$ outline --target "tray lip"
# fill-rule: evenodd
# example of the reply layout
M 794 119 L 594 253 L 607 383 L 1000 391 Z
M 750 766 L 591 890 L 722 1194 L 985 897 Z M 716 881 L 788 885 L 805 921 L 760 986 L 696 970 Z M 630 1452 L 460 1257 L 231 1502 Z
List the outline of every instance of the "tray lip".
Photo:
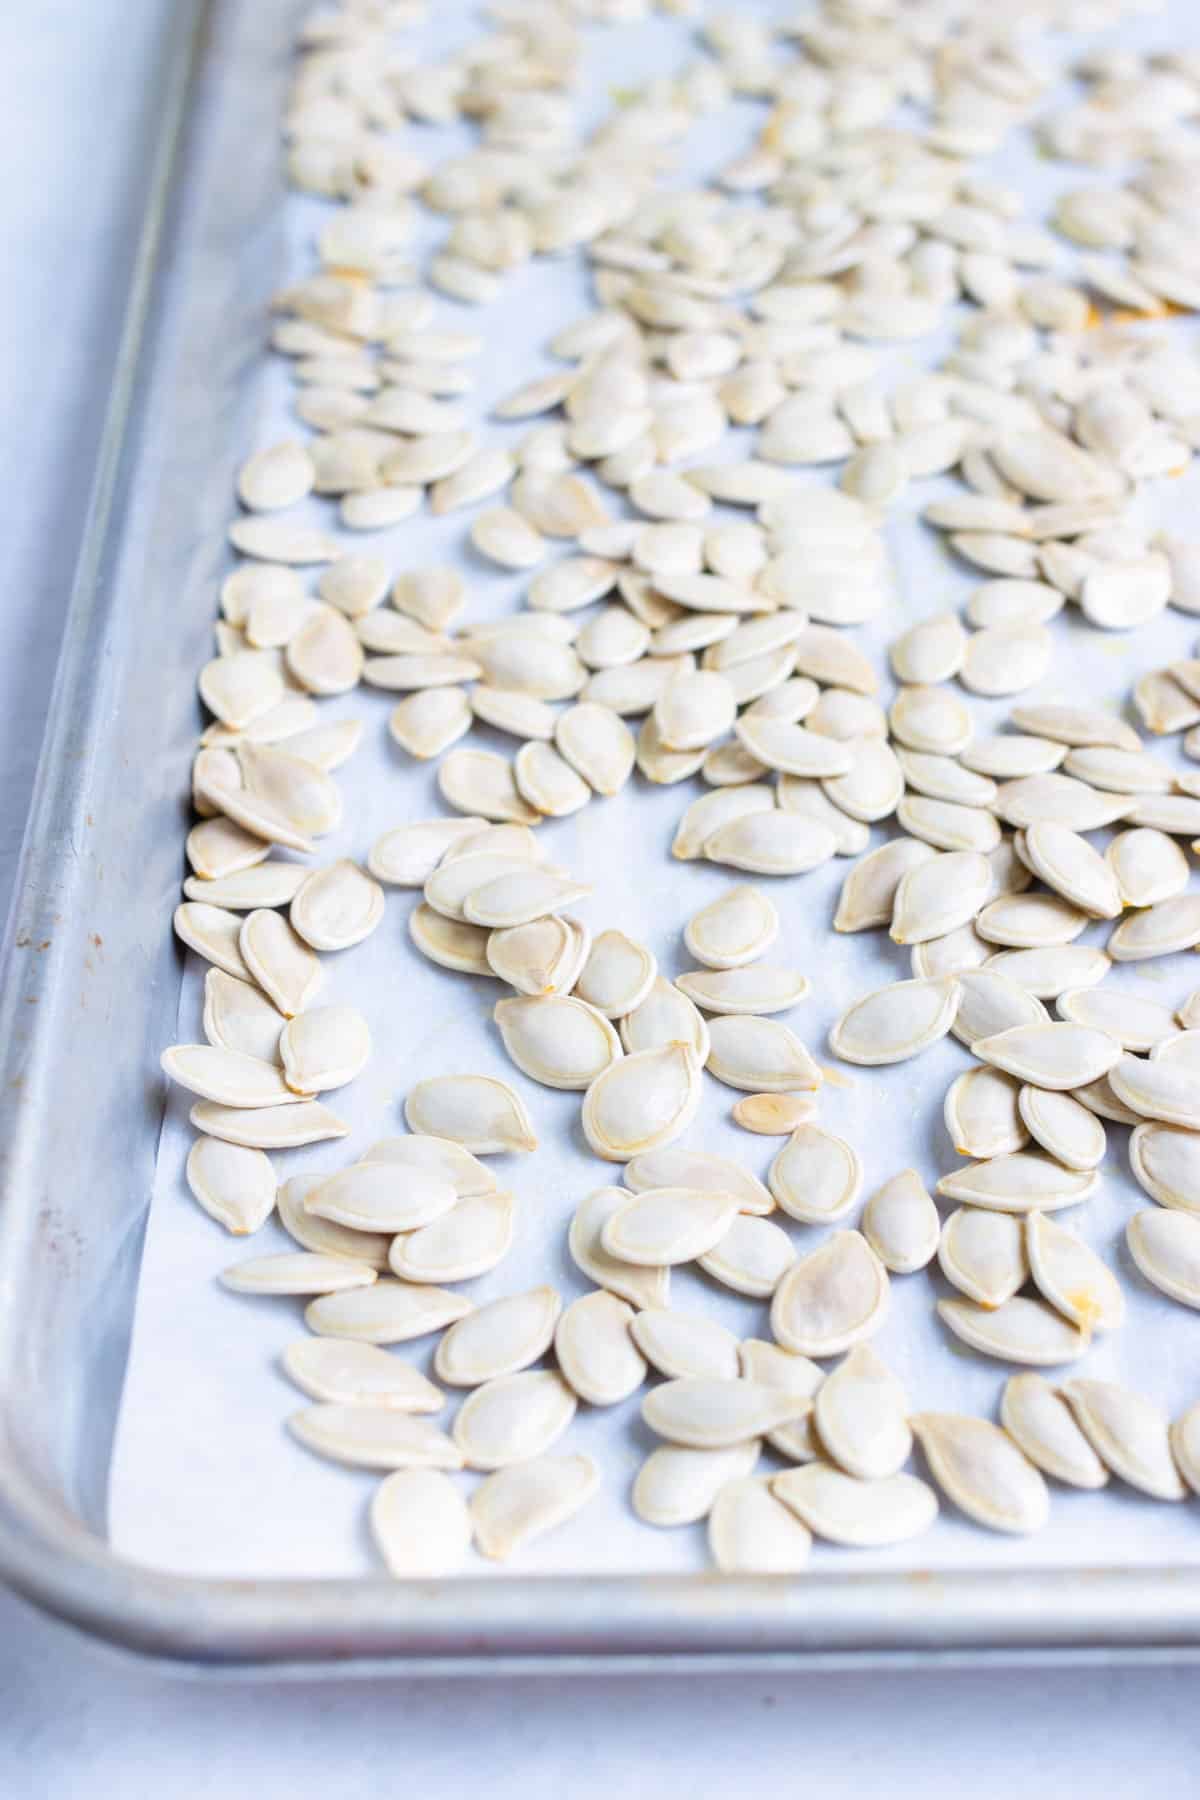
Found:
M 400 1587 L 386 1578 L 227 1580 L 179 1575 L 135 1564 L 82 1524 L 10 1456 L 0 1456 L 0 1577 L 30 1602 L 107 1645 L 164 1664 L 225 1672 L 467 1674 L 683 1669 L 701 1666 L 847 1668 L 1020 1661 L 1192 1660 L 1200 1656 L 1200 1566 L 812 1573 L 795 1582 L 717 1575 L 457 1578 Z M 33 925 L 62 904 L 72 885 L 71 828 L 87 802 L 87 763 L 65 721 L 88 718 L 89 653 L 106 626 L 102 571 L 122 528 L 121 472 L 134 453 L 127 429 L 135 409 L 143 350 L 184 132 L 215 12 L 231 0 L 191 0 L 173 9 L 150 155 L 149 203 L 137 251 L 101 450 L 73 586 L 0 975 L 0 1125 L 17 1119 L 9 1082 L 45 1053 L 53 1012 L 42 1008 L 18 1038 L 2 1028 L 24 1003 L 28 973 L 14 952 L 18 921 Z M 7 1179 L 21 1177 L 20 1132 Z M 53 980 L 53 956 L 39 974 Z

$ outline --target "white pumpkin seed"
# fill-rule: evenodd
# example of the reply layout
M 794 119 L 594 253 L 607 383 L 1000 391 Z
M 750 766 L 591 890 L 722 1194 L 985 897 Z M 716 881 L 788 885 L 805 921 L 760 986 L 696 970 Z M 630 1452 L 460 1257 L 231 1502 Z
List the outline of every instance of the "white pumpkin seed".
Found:
M 844 1061 L 870 1066 L 906 1060 L 927 1048 L 952 1029 L 960 1000 L 959 977 L 953 976 L 929 980 L 913 980 L 893 983 L 861 998 L 842 1014 L 830 1033 L 830 1048 Z
M 1098 1256 L 1070 1232 L 1035 1211 L 1026 1220 L 1026 1245 L 1034 1282 L 1045 1299 L 1087 1335 L 1094 1329 L 1104 1330 L 1118 1328 L 1124 1319 L 1124 1300 L 1119 1284 Z
M 835 1355 L 874 1334 L 885 1320 L 888 1304 L 888 1274 L 859 1232 L 843 1230 L 834 1233 L 825 1243 L 792 1265 L 777 1288 L 771 1306 L 771 1325 L 775 1338 L 785 1348 L 807 1356 L 824 1357 Z
M 744 968 L 712 971 L 700 970 L 686 972 L 677 978 L 676 985 L 698 1006 L 709 1012 L 719 1014 L 763 1015 L 790 1009 L 810 992 L 810 984 L 807 978 L 795 971 L 755 964 Z
M 632 1502 L 636 1515 L 648 1524 L 666 1527 L 688 1524 L 707 1517 L 718 1495 L 729 1483 L 747 1477 L 757 1463 L 762 1440 L 753 1439 L 722 1450 L 695 1450 L 672 1444 L 659 1447 L 644 1461 L 633 1487 Z
M 739 741 L 759 764 L 794 776 L 823 779 L 849 774 L 855 765 L 856 751 L 854 747 L 809 730 L 806 726 L 783 719 L 748 714 L 737 720 L 736 731 Z
M 288 914 L 293 928 L 312 948 L 327 951 L 345 949 L 362 941 L 374 931 L 382 920 L 384 909 L 383 889 L 353 862 L 342 860 L 309 875 L 292 901 Z
M 453 1186 L 434 1175 L 414 1170 L 400 1172 L 395 1164 L 362 1162 L 322 1180 L 307 1191 L 302 1204 L 306 1212 L 356 1230 L 375 1232 L 400 1232 L 413 1230 L 449 1212 L 458 1200 Z
M 900 878 L 894 892 L 890 936 L 895 943 L 912 944 L 943 936 L 974 919 L 986 902 L 992 886 L 992 871 L 985 855 L 975 850 L 937 852 L 933 857 L 914 860 Z
M 1030 826 L 1024 835 L 1025 860 L 1040 879 L 1080 910 L 1094 917 L 1111 918 L 1119 916 L 1122 909 L 1122 897 L 1110 863 L 1077 833 L 1049 821 Z
M 1146 1280 L 1174 1300 L 1194 1308 L 1200 1308 L 1200 1220 L 1180 1211 L 1153 1208 L 1134 1214 L 1126 1226 L 1126 1240 L 1131 1257 Z
M 732 1290 L 753 1298 L 766 1299 L 772 1296 L 784 1274 L 795 1260 L 794 1249 L 785 1232 L 768 1219 L 740 1213 L 716 1245 L 697 1259 L 700 1267 L 711 1277 Z
M 461 1452 L 446 1434 L 426 1420 L 383 1407 L 320 1403 L 291 1415 L 286 1423 L 294 1436 L 319 1455 L 357 1467 L 393 1469 L 461 1469 Z
M 186 1163 L 186 1176 L 190 1190 L 205 1211 L 234 1235 L 248 1235 L 258 1230 L 274 1210 L 276 1186 L 272 1164 L 262 1151 L 225 1143 L 215 1137 L 201 1136 L 192 1146 Z
M 641 1405 L 642 1418 L 653 1432 L 683 1447 L 702 1450 L 723 1450 L 744 1443 L 810 1412 L 812 1401 L 805 1392 L 793 1392 L 738 1377 L 725 1380 L 690 1378 L 668 1381 L 651 1390 Z
M 460 972 L 487 976 L 493 973 L 486 954 L 490 935 L 481 927 L 445 918 L 423 901 L 411 914 L 408 922 L 409 934 L 417 948 L 431 960 L 440 965 Z
M 843 1218 L 854 1206 L 861 1190 L 862 1170 L 858 1155 L 847 1142 L 813 1125 L 800 1124 L 772 1163 L 768 1176 L 769 1188 L 781 1207 L 792 1217 L 806 1223 L 829 1223 Z
M 670 1274 L 667 1267 L 653 1268 L 626 1263 L 612 1256 L 603 1246 L 603 1232 L 608 1220 L 631 1197 L 627 1189 L 611 1187 L 597 1190 L 587 1197 L 576 1210 L 569 1230 L 568 1245 L 573 1260 L 587 1277 L 636 1309 L 668 1305 Z
M 1076 1204 L 1089 1197 L 1098 1184 L 1095 1171 L 1071 1171 L 1049 1158 L 1022 1150 L 973 1163 L 942 1177 L 936 1185 L 939 1194 L 987 1209 L 1012 1213 L 1026 1213 L 1033 1210 L 1049 1211 Z
M 1106 1148 L 1105 1132 L 1099 1120 L 1068 1093 L 1046 1091 L 1038 1087 L 1027 1085 L 1020 1090 L 1019 1105 L 1021 1119 L 1036 1142 L 1058 1161 L 1070 1168 L 1084 1170 L 1095 1168 L 1103 1161 Z
M 317 1337 L 303 1339 L 289 1345 L 282 1356 L 283 1371 L 306 1394 L 315 1400 L 354 1406 L 375 1405 L 406 1413 L 430 1413 L 440 1411 L 446 1398 L 424 1375 L 401 1360 L 370 1344 Z
M 510 1193 L 491 1192 L 461 1200 L 448 1212 L 424 1226 L 394 1238 L 388 1257 L 392 1272 L 405 1281 L 429 1284 L 452 1283 L 473 1279 L 495 1268 L 511 1247 L 514 1225 L 514 1200 Z
M 631 1262 L 641 1266 L 662 1267 L 693 1260 L 715 1247 L 732 1225 L 738 1211 L 736 1195 L 710 1190 L 681 1187 L 646 1188 L 619 1206 L 605 1223 L 601 1237 L 602 1247 L 619 1261 Z
M 905 1541 L 930 1529 L 938 1514 L 937 1496 L 927 1484 L 915 1477 L 901 1472 L 878 1480 L 863 1481 L 819 1460 L 773 1477 L 770 1490 L 817 1536 L 833 1542 L 861 1548 L 882 1546 Z
M 526 1371 L 487 1381 L 468 1396 L 454 1422 L 453 1435 L 466 1467 L 484 1470 L 495 1470 L 542 1455 L 567 1429 L 578 1405 L 574 1394 L 557 1371 Z
M 439 789 L 449 805 L 469 816 L 482 816 L 488 820 L 532 825 L 537 823 L 540 815 L 524 800 L 516 786 L 511 765 L 502 757 L 487 751 L 456 750 L 439 765 L 438 780 Z
M 1076 1088 L 1111 1072 L 1121 1061 L 1121 1046 L 1105 1033 L 1066 1021 L 1016 1027 L 976 1041 L 971 1047 L 976 1057 L 1037 1087 L 1060 1091 Z
M 584 1098 L 581 1120 L 585 1136 L 596 1154 L 610 1161 L 628 1161 L 633 1155 L 673 1142 L 687 1128 L 700 1102 L 700 1063 L 687 1044 L 673 1043 L 658 1048 L 635 1052 L 614 1063 L 593 1081 Z
M 1049 1015 L 1038 998 L 1005 975 L 988 968 L 964 971 L 957 977 L 960 991 L 959 1010 L 952 1028 L 954 1035 L 970 1047 L 974 1042 L 1018 1025 L 1047 1022 Z
M 1033 775 L 1006 782 L 1000 787 L 994 806 L 999 816 L 1012 827 L 1025 828 L 1043 822 L 1057 823 L 1076 832 L 1087 832 L 1128 817 L 1137 804 L 1130 796 L 1106 794 L 1068 776 L 1052 772 Z
M 385 1162 L 416 1170 L 450 1184 L 459 1199 L 497 1191 L 499 1183 L 485 1165 L 461 1145 L 436 1136 L 414 1134 L 379 1140 L 369 1147 L 363 1159 L 367 1162 Z
M 716 969 L 735 968 L 754 961 L 768 949 L 778 935 L 779 919 L 773 904 L 759 889 L 747 884 L 729 890 L 694 916 L 685 928 L 684 941 L 689 951 L 699 962 Z
M 901 798 L 897 807 L 897 820 L 904 830 L 943 851 L 974 851 L 985 855 L 997 847 L 1001 839 L 1000 827 L 991 814 L 979 806 L 917 795 Z
M 529 924 L 492 932 L 486 936 L 486 960 L 490 971 L 522 993 L 536 995 L 570 992 L 586 959 L 590 940 L 585 928 L 569 917 L 549 915 Z
M 670 1379 L 732 1380 L 739 1375 L 739 1348 L 737 1338 L 724 1327 L 700 1315 L 677 1312 L 667 1309 L 654 1309 L 631 1315 L 628 1328 L 630 1336 L 648 1363 L 660 1374 Z
M 938 1246 L 938 1263 L 948 1282 L 981 1307 L 995 1310 L 1011 1300 L 1030 1276 L 1022 1220 L 1006 1213 L 990 1212 L 975 1206 L 962 1206 L 944 1224 Z
M 599 1485 L 599 1471 L 592 1458 L 579 1454 L 568 1456 L 538 1456 L 511 1468 L 503 1468 L 488 1476 L 476 1489 L 469 1504 L 476 1543 L 482 1554 L 503 1561 L 520 1548 L 573 1517 L 591 1498 Z
M 774 1210 L 774 1201 L 764 1184 L 732 1159 L 712 1153 L 692 1151 L 681 1147 L 668 1147 L 639 1154 L 628 1165 L 625 1172 L 626 1185 L 632 1192 L 641 1193 L 653 1188 L 680 1187 L 707 1191 L 736 1198 L 740 1212 L 750 1214 L 765 1214 Z
M 869 853 L 849 871 L 843 883 L 834 922 L 834 929 L 840 932 L 852 932 L 888 924 L 892 921 L 896 894 L 901 881 L 911 870 L 931 860 L 935 854 L 931 847 L 912 839 L 901 837 Z
M 910 628 L 892 643 L 889 654 L 895 678 L 902 683 L 920 685 L 936 684 L 952 679 L 962 667 L 967 650 L 967 637 L 955 612 L 943 611 L 931 615 Z
M 892 734 L 903 746 L 917 751 L 954 756 L 967 747 L 973 732 L 971 717 L 963 703 L 940 687 L 922 684 L 902 688 L 888 715 Z
M 1029 1131 L 1020 1114 L 1018 1105 L 1019 1085 L 1013 1077 L 997 1069 L 985 1066 L 969 1070 L 955 1080 L 946 1095 L 943 1112 L 946 1129 L 957 1154 L 971 1158 L 984 1159 L 1021 1150 L 1028 1141 Z
M 1115 876 L 1122 901 L 1129 907 L 1146 908 L 1182 893 L 1187 885 L 1189 869 L 1186 856 L 1180 847 L 1165 833 L 1142 827 L 1119 833 L 1109 844 L 1105 854 Z
M 482 1305 L 449 1327 L 440 1340 L 434 1362 L 435 1374 L 448 1385 L 473 1387 L 522 1370 L 542 1356 L 553 1341 L 562 1303 L 554 1289 L 542 1286 Z
M 239 1051 L 205 1045 L 175 1045 L 162 1052 L 160 1060 L 164 1072 L 188 1091 L 230 1109 L 271 1107 L 297 1103 L 311 1096 L 293 1094 L 286 1084 L 279 1066 Z
M 1182 1500 L 1186 1491 L 1171 1455 L 1168 1419 L 1155 1402 L 1115 1383 L 1075 1377 L 1063 1384 L 1061 1391 L 1086 1439 L 1109 1470 L 1134 1487 L 1161 1500 Z
M 289 1018 L 303 1011 L 323 981 L 323 970 L 319 959 L 281 915 L 271 910 L 256 910 L 246 917 L 239 934 L 239 945 L 246 968 L 282 1014 Z
M 1006 1433 L 988 1421 L 959 1414 L 926 1412 L 912 1416 L 909 1422 L 920 1443 L 935 1480 L 957 1507 L 978 1523 L 992 1530 L 1023 1534 L 1042 1528 L 1049 1515 L 1049 1497 L 1042 1475 Z
M 347 1258 L 301 1251 L 280 1253 L 252 1258 L 224 1269 L 219 1278 L 223 1286 L 235 1292 L 268 1295 L 326 1295 L 348 1289 L 368 1287 L 376 1281 L 376 1271 L 363 1263 L 356 1263 Z
M 1148 1061 L 1126 1052 L 1108 1075 L 1115 1097 L 1140 1116 L 1193 1130 L 1200 1129 L 1200 1094 L 1197 1090 L 1194 1068 L 1188 1058 L 1162 1056 Z
M 811 1548 L 811 1535 L 804 1523 L 775 1497 L 764 1478 L 745 1478 L 727 1482 L 719 1492 L 709 1515 L 708 1538 L 711 1552 L 718 1569 L 725 1574 L 791 1574 L 805 1567 Z
M 1001 1399 L 1001 1423 L 1035 1467 L 1069 1485 L 1085 1489 L 1097 1489 L 1106 1485 L 1109 1473 L 1074 1420 L 1069 1406 L 1042 1376 L 1026 1372 L 1009 1377 Z
M 405 1117 L 411 1131 L 447 1139 L 478 1155 L 535 1150 L 538 1141 L 523 1103 L 507 1084 L 492 1077 L 476 1075 L 451 1075 L 424 1079 L 411 1089 L 405 1103 Z
M 912 1436 L 907 1424 L 908 1400 L 903 1388 L 891 1370 L 866 1344 L 853 1349 L 819 1389 L 813 1403 L 816 1426 L 828 1455 L 846 1472 L 864 1480 L 881 1479 L 897 1473 L 912 1451 Z
M 379 1486 L 372 1500 L 370 1514 L 372 1534 L 391 1574 L 402 1579 L 445 1577 L 461 1566 L 470 1547 L 473 1526 L 466 1502 L 446 1474 L 435 1468 L 412 1467 L 398 1469 Z
M 1100 1030 L 1117 1040 L 1128 1050 L 1146 1052 L 1175 1032 L 1175 1020 L 1169 1008 L 1159 1002 L 1125 990 L 1106 992 L 1102 987 L 1065 990 L 1056 999 L 1058 1013 L 1077 1024 Z
M 1140 1187 L 1163 1207 L 1200 1215 L 1200 1137 L 1188 1129 L 1161 1124 L 1139 1124 L 1130 1136 L 1130 1167 Z
M 1170 1443 L 1178 1468 L 1193 1493 L 1200 1493 L 1200 1407 L 1194 1405 L 1181 1417 L 1170 1426 Z
M 913 1273 L 927 1265 L 937 1251 L 940 1223 L 936 1208 L 917 1172 L 907 1168 L 890 1179 L 869 1198 L 862 1215 L 860 1228 L 870 1247 L 889 1272 L 896 1274 Z
M 252 982 L 254 978 L 239 949 L 242 920 L 236 913 L 202 902 L 186 902 L 175 909 L 173 920 L 174 933 L 185 943 L 221 971 L 246 983 Z
M 382 1279 L 373 1286 L 353 1292 L 324 1295 L 305 1308 L 305 1323 L 317 1335 L 381 1346 L 410 1340 L 439 1331 L 471 1310 L 471 1303 L 466 1297 L 439 1288 L 413 1286 L 401 1281 Z
M 628 1304 L 602 1289 L 576 1300 L 561 1316 L 555 1334 L 555 1350 L 561 1372 L 579 1397 L 592 1405 L 609 1406 L 629 1397 L 646 1379 L 646 1363 L 636 1345 L 632 1327 L 638 1316 Z
M 547 1086 L 563 1089 L 585 1089 L 598 1074 L 623 1054 L 620 1041 L 610 1022 L 593 1008 L 575 997 L 543 995 L 500 1001 L 492 1012 L 510 1057 L 525 1074 Z
M 1123 919 L 1113 931 L 1106 946 L 1107 953 L 1117 962 L 1135 961 L 1197 947 L 1200 943 L 1200 894 L 1185 893 L 1155 903 Z

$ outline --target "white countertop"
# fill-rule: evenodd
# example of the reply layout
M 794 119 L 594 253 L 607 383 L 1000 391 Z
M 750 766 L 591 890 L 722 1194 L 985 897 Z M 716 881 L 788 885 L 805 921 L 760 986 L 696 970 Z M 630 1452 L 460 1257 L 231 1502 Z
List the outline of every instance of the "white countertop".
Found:
M 1175 1668 L 649 1678 L 513 1681 L 245 1683 L 171 1676 L 108 1656 L 0 1594 L 0 1786 L 16 1800 L 136 1800 L 165 1793 L 189 1800 L 317 1794 L 348 1800 L 401 1788 L 441 1799 L 484 1788 L 496 1800 L 590 1800 L 619 1781 L 632 1800 L 670 1788 L 694 1800 L 746 1792 L 752 1780 L 833 1799 L 870 1790 L 894 1800 L 968 1791 L 972 1800 L 1061 1790 L 1113 1799 L 1194 1793 L 1200 1740 L 1195 1671 Z M 132 241 L 129 166 L 168 0 L 137 0 L 119 16 L 94 0 L 9 0 L 0 17 L 0 230 L 6 271 L 0 302 L 5 375 L 0 387 L 0 539 L 5 579 L 0 639 L 0 917 L 9 901 L 115 343 Z

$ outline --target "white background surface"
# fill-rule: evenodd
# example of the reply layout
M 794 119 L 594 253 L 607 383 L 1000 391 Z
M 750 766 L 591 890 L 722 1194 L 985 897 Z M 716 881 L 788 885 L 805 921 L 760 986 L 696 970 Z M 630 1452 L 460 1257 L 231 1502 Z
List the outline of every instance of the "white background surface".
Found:
M 323 1793 L 347 1800 L 396 1788 L 449 1798 L 485 1785 L 492 1796 L 591 1798 L 618 1781 L 634 1796 L 672 1789 L 700 1797 L 748 1792 L 755 1782 L 836 1797 L 867 1791 L 891 1796 L 1065 1791 L 1114 1797 L 1195 1793 L 1200 1734 L 1193 1671 L 1164 1669 L 923 1675 L 689 1678 L 503 1683 L 240 1685 L 169 1678 L 109 1659 L 5 1597 L 0 1600 L 0 1791 L 17 1796 L 192 1797 Z M 0 614 L 0 909 L 7 906 L 119 315 L 131 238 L 126 201 L 130 147 L 165 6 L 150 0 L 122 9 L 119 32 L 108 7 L 11 0 L 0 18 L 0 237 L 7 271 L 0 299 L 6 375 L 0 385 L 0 452 L 7 478 L 0 507 L 5 582 Z

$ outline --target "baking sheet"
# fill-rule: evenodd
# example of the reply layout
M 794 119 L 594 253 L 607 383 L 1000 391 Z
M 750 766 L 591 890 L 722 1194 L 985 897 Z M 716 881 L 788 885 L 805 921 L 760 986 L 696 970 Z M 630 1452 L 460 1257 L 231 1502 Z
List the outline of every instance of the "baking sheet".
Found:
M 303 1401 L 279 1371 L 280 1352 L 303 1330 L 303 1301 L 234 1297 L 217 1286 L 217 1272 L 239 1257 L 294 1246 L 274 1221 L 252 1240 L 231 1240 L 189 1197 L 182 1170 L 191 1138 L 186 1095 L 171 1094 L 163 1126 L 108 1505 L 113 1547 L 155 1567 L 201 1576 L 349 1575 L 378 1569 L 365 1529 L 366 1504 L 380 1477 L 317 1460 L 288 1438 L 282 1420 Z M 621 1174 L 589 1153 L 578 1129 L 579 1096 L 539 1088 L 509 1064 L 489 1016 L 501 984 L 442 971 L 410 947 L 405 921 L 420 896 L 392 888 L 380 931 L 355 950 L 327 959 L 323 996 L 360 1006 L 370 1022 L 376 1050 L 365 1074 L 330 1100 L 353 1129 L 347 1140 L 274 1157 L 279 1175 L 346 1166 L 374 1139 L 403 1129 L 402 1096 L 429 1073 L 487 1072 L 509 1080 L 529 1105 L 542 1145 L 533 1157 L 495 1159 L 493 1167 L 518 1198 L 516 1243 L 499 1268 L 466 1288 L 476 1303 L 547 1280 L 569 1301 L 589 1288 L 566 1253 L 566 1226 L 580 1198 Z M 743 878 L 733 871 L 670 860 L 670 836 L 700 781 L 657 790 L 637 777 L 621 795 L 540 828 L 552 856 L 595 884 L 579 911 L 596 930 L 616 925 L 649 944 L 667 976 L 689 966 L 679 932 L 690 914 Z M 1194 1507 L 1157 1505 L 1115 1485 L 1100 1495 L 1056 1490 L 1049 1528 L 1027 1542 L 993 1536 L 946 1512 L 934 1531 L 916 1543 L 871 1553 L 816 1546 L 814 1571 L 1196 1564 L 1200 1551 Z M 627 1492 L 651 1443 L 632 1402 L 604 1411 L 582 1407 L 561 1447 L 591 1452 L 602 1467 L 602 1490 L 584 1513 L 514 1562 L 512 1573 L 669 1573 L 708 1567 L 702 1527 L 657 1532 L 632 1516 Z M 1148 1290 L 1123 1253 L 1123 1223 L 1147 1199 L 1128 1175 L 1125 1130 L 1109 1126 L 1109 1156 L 1099 1194 L 1065 1219 L 1120 1270 L 1129 1308 L 1124 1330 L 1098 1340 L 1078 1371 L 1130 1381 L 1177 1412 L 1195 1397 L 1195 1317 Z M 941 1123 L 942 1095 L 970 1059 L 953 1039 L 909 1063 L 883 1070 L 838 1069 L 820 1097 L 821 1122 L 856 1144 L 865 1165 L 864 1195 L 910 1163 L 931 1183 L 957 1161 Z M 802 879 L 764 881 L 783 923 L 772 957 L 808 972 L 814 991 L 787 1019 L 824 1062 L 827 1028 L 855 995 L 909 972 L 908 956 L 879 933 L 837 938 L 828 927 L 847 861 L 840 859 Z M 482 310 L 439 301 L 439 320 L 486 336 L 473 396 L 486 442 L 514 441 L 525 429 L 486 422 L 489 401 L 549 363 L 544 341 L 590 302 L 580 261 L 542 262 L 508 279 L 500 301 Z M 409 763 L 385 733 L 393 697 L 366 688 L 322 706 L 322 718 L 362 717 L 364 745 L 336 777 L 347 799 L 345 828 L 321 842 L 319 860 L 364 855 L 382 830 L 443 812 L 432 767 Z M 873 1342 L 906 1384 L 915 1406 L 993 1414 L 1008 1368 L 948 1341 L 932 1310 L 947 1286 L 929 1272 L 892 1280 L 891 1317 Z M 1068 616 L 1055 621 L 1056 665 L 1034 699 L 1088 696 L 1119 707 L 1139 672 L 1194 651 L 1196 622 L 1171 612 L 1132 639 L 1106 637 Z M 976 578 L 953 565 L 915 515 L 943 484 L 920 482 L 893 508 L 889 530 L 897 596 L 885 619 L 852 635 L 884 670 L 886 644 L 908 622 L 965 598 Z M 465 546 L 470 510 L 438 521 L 423 513 L 387 534 L 346 534 L 347 545 L 383 555 L 396 571 L 437 561 L 458 562 L 469 581 L 468 621 L 511 613 L 530 578 L 499 574 Z M 678 67 L 692 54 L 687 24 L 660 20 L 586 33 L 587 105 L 592 112 L 630 80 Z M 259 358 L 245 332 L 244 430 L 231 428 L 229 464 L 290 431 L 290 382 L 282 361 Z M 292 196 L 285 206 L 283 236 L 263 217 L 258 296 L 310 266 L 308 246 L 325 206 Z M 728 1122 L 735 1093 L 705 1075 L 705 1099 L 684 1144 L 732 1154 L 761 1176 L 782 1141 L 751 1138 Z M 766 1306 L 731 1295 L 699 1273 L 675 1272 L 671 1305 L 708 1312 L 742 1335 L 767 1335 Z M 216 540 L 190 546 L 181 599 L 188 637 L 202 645 L 222 564 Z M 691 134 L 683 167 L 689 178 L 731 156 L 762 115 L 744 104 Z M 1036 218 L 1057 188 L 1090 178 L 1039 160 L 1025 141 L 989 172 L 1020 185 Z M 1200 977 L 1183 956 L 1114 971 L 1108 982 L 1178 1004 Z M 1146 516 L 1186 529 L 1200 485 L 1195 473 L 1154 493 Z M 199 1041 L 203 966 L 191 958 L 181 986 L 178 1039 Z M 278 83 L 287 22 L 267 9 L 252 44 Z M 1159 44 L 1200 37 L 1177 7 L 1169 30 L 1160 20 L 1110 40 Z M 446 6 L 419 42 L 422 56 L 465 34 L 467 9 Z M 412 132 L 433 158 L 471 140 L 466 132 Z M 980 735 L 997 727 L 1009 705 L 970 700 Z M 823 1231 L 780 1219 L 801 1251 L 820 1242 Z M 882 356 L 901 379 L 917 361 L 904 345 Z M 478 727 L 469 741 L 513 753 L 515 741 Z M 434 1340 L 395 1352 L 428 1369 Z M 730 434 L 720 459 L 746 455 L 745 434 Z M 421 220 L 419 242 L 434 242 L 443 227 Z M 309 514 L 327 524 L 332 505 L 313 501 Z M 476 1558 L 470 1573 L 508 1573 Z M 1170 330 L 1194 339 L 1190 320 Z

